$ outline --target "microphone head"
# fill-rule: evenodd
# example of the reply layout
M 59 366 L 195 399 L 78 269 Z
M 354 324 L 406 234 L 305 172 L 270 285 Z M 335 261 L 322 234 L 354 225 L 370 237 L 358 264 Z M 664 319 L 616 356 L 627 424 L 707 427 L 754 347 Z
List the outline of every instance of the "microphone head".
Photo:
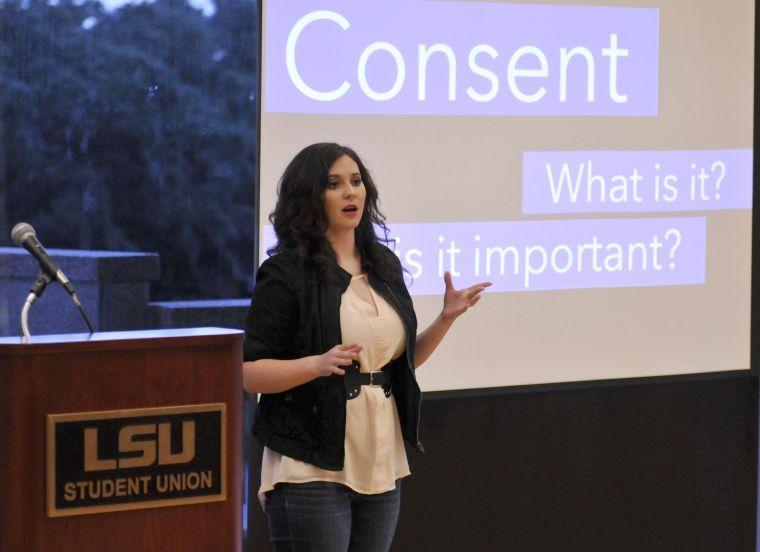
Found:
M 35 230 L 33 228 L 30 224 L 24 222 L 20 222 L 13 227 L 11 234 L 11 238 L 13 243 L 17 246 L 22 247 L 25 240 L 30 236 L 36 236 Z

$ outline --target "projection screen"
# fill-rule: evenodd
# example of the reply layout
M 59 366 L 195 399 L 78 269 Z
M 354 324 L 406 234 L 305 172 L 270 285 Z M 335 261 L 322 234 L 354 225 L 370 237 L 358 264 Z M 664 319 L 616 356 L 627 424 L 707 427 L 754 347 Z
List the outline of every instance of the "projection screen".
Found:
M 277 182 L 286 164 L 301 148 L 313 142 L 332 141 L 354 147 L 373 174 L 397 253 L 409 272 L 408 282 L 422 330 L 441 309 L 444 270 L 452 271 L 457 288 L 487 279 L 494 283 L 474 310 L 463 315 L 417 377 L 424 391 L 437 391 L 749 369 L 750 317 L 754 30 L 754 1 L 667 0 L 586 2 L 591 5 L 414 0 L 373 2 L 288 0 L 263 2 L 259 182 L 259 262 L 275 239 L 266 219 L 275 205 Z

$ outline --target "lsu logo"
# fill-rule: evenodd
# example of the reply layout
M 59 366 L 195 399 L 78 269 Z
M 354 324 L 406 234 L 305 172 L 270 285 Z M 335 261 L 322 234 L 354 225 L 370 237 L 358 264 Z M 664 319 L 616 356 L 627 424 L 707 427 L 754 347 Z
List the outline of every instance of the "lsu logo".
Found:
M 98 458 L 98 440 L 99 436 L 97 427 L 88 427 L 84 429 L 84 472 L 144 467 L 157 463 L 159 465 L 180 464 L 190 462 L 195 456 L 195 433 L 196 423 L 192 421 L 182 421 L 182 449 L 176 453 L 171 452 L 171 423 L 127 425 L 121 428 L 118 434 L 118 458 Z M 133 453 L 140 453 L 136 457 Z
M 226 500 L 226 403 L 211 403 L 122 410 L 52 414 L 47 414 L 47 500 L 49 517 L 96 513 L 101 512 Z

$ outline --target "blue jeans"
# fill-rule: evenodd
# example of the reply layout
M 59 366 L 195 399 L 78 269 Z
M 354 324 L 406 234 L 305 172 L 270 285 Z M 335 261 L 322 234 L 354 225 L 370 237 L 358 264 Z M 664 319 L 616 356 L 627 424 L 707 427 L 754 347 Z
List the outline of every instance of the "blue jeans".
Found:
M 280 483 L 271 491 L 267 492 L 265 510 L 267 515 L 271 541 L 275 552 L 388 552 L 395 532 L 400 506 L 400 479 L 395 489 L 385 493 L 370 495 L 358 493 L 341 484 L 321 481 L 300 484 Z

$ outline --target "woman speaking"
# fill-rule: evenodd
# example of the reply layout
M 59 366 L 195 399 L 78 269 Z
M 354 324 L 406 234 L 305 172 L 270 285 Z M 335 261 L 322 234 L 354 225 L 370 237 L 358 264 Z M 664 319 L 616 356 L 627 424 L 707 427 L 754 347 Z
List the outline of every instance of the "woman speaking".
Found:
M 278 241 L 258 271 L 252 302 L 246 321 L 244 388 L 250 393 L 261 393 L 253 428 L 254 435 L 264 447 L 259 495 L 265 506 L 272 543 L 276 551 L 343 552 L 378 552 L 390 549 L 400 508 L 400 480 L 410 474 L 403 440 L 423 451 L 419 438 L 420 392 L 414 373 L 434 351 L 456 318 L 478 302 L 489 281 L 456 291 L 447 271 L 442 312 L 429 327 L 417 335 L 416 319 L 399 260 L 376 234 L 376 228 L 388 232 L 378 206 L 378 193 L 369 173 L 353 149 L 328 142 L 307 146 L 289 163 L 281 179 L 276 207 L 270 218 Z

